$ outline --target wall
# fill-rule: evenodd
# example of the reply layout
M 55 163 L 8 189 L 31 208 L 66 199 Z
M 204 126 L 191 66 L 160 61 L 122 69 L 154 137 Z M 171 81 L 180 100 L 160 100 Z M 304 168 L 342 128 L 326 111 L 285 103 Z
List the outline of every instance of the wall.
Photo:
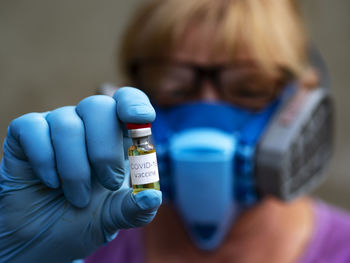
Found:
M 11 119 L 29 111 L 44 111 L 65 105 L 75 104 L 81 99 L 94 93 L 97 86 L 103 81 L 116 81 L 115 58 L 114 51 L 125 23 L 131 12 L 140 1 L 134 0 L 123 1 L 103 0 L 99 1 L 87 0 L 64 0 L 56 1 L 34 0 L 1 0 L 0 5 L 0 137 L 2 141 L 6 132 L 6 128 Z
M 321 51 L 328 65 L 332 81 L 332 90 L 336 105 L 336 146 L 333 160 L 330 167 L 328 178 L 316 192 L 316 194 L 332 202 L 344 207 L 350 208 L 350 198 L 347 192 L 350 188 L 350 176 L 349 172 L 350 164 L 350 119 L 349 115 L 350 111 L 349 95 L 350 95 L 349 83 L 350 69 L 349 65 L 350 61 L 349 43 L 350 39 L 350 20 L 349 16 L 350 6 L 350 1 L 346 0 L 337 0 L 333 1 L 323 0 L 301 0 L 304 14 L 311 38 L 317 45 Z

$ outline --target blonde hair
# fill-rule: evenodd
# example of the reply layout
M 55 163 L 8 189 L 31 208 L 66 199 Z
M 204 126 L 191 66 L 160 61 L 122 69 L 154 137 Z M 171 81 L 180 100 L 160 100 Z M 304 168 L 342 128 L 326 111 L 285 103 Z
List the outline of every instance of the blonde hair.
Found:
M 138 12 L 127 28 L 123 39 L 118 59 L 122 73 L 131 81 L 133 77 L 130 71 L 130 64 L 141 59 L 165 57 L 171 52 L 189 27 L 193 25 L 205 28 L 210 26 L 215 28 L 215 38 L 214 51 L 223 49 L 233 62 L 241 51 L 247 52 L 262 69 L 270 72 L 278 67 L 282 67 L 288 70 L 296 76 L 300 76 L 307 66 L 307 38 L 304 30 L 300 12 L 293 0 L 153 0 L 147 2 Z

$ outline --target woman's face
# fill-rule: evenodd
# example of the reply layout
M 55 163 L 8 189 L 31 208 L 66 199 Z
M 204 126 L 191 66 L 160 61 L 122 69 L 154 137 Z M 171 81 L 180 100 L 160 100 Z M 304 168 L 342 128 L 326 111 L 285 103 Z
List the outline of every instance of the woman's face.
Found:
M 138 75 L 141 88 L 145 90 L 149 95 L 152 101 L 159 106 L 169 107 L 183 103 L 188 103 L 198 101 L 205 101 L 209 102 L 222 101 L 230 103 L 253 110 L 261 109 L 274 99 L 279 93 L 283 85 L 284 80 L 279 77 L 273 78 L 264 73 L 256 64 L 247 52 L 240 52 L 236 57 L 235 61 L 231 60 L 229 54 L 223 51 L 218 51 L 214 52 L 214 45 L 215 31 L 208 28 L 198 28 L 192 27 L 187 30 L 170 55 L 164 60 L 147 61 L 139 67 Z

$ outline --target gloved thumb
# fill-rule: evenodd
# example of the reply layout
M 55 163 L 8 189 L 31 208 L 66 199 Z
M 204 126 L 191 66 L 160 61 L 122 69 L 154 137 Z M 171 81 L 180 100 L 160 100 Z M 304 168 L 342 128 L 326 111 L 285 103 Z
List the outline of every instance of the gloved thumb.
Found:
M 121 229 L 137 227 L 143 226 L 151 222 L 155 216 L 159 207 L 160 207 L 162 200 L 162 195 L 161 191 L 151 189 L 139 192 L 135 196 L 132 192 L 132 189 L 121 189 L 110 196 L 109 200 L 105 204 L 103 216 L 104 216 L 105 229 L 107 233 L 112 234 Z

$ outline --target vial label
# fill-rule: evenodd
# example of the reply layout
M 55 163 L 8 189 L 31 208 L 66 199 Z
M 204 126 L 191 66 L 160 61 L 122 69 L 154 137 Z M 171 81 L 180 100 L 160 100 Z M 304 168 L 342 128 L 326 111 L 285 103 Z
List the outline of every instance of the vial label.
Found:
M 159 181 L 158 167 L 157 163 L 156 152 L 148 154 L 135 156 L 129 156 L 130 173 L 131 179 L 132 184 L 135 185 L 146 184 L 155 182 Z

